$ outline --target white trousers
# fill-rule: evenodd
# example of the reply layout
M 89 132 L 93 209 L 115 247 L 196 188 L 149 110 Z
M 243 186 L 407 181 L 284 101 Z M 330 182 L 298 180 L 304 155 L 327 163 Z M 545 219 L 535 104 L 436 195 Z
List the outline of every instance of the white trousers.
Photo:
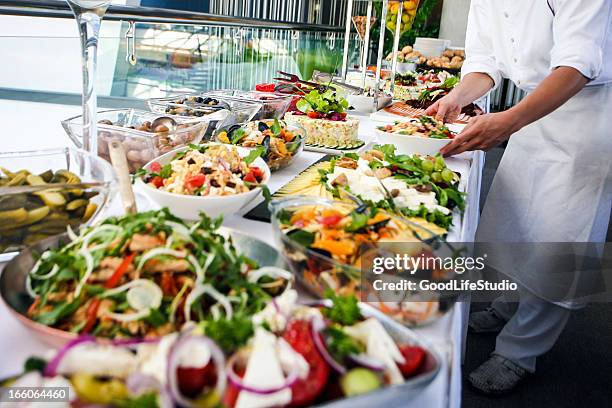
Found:
M 530 372 L 534 372 L 536 367 L 536 358 L 549 351 L 558 339 L 566 324 L 570 314 L 570 310 L 556 304 L 543 300 L 523 289 L 520 293 L 520 302 L 512 302 L 503 296 L 496 299 L 491 306 L 507 323 L 497 337 L 496 342 L 495 353 L 509 359 Z

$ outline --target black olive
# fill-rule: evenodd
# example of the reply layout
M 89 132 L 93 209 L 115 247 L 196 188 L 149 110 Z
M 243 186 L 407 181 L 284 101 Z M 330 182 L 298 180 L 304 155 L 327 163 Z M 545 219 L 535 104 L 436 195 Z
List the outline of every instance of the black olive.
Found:
M 213 173 L 214 170 L 212 168 L 206 167 L 202 167 L 200 171 L 202 174 L 207 175 Z
M 196 163 L 194 159 L 193 161 L 193 158 L 190 158 L 187 163 L 187 164 L 192 165 Z
M 262 132 L 268 129 L 269 129 L 269 127 L 265 122 L 261 121 L 258 124 L 258 130 Z
M 210 183 L 212 187 L 220 187 L 219 183 L 214 179 L 210 181 Z
M 226 184 L 227 187 L 231 188 L 235 188 L 236 186 L 236 184 L 234 182 L 230 181 L 229 180 Z

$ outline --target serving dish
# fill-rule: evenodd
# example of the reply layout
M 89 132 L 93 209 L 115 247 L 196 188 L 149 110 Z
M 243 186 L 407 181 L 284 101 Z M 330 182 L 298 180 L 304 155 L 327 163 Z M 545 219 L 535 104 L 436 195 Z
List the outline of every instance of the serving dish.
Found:
M 274 119 L 281 119 L 287 110 L 293 98 L 292 95 L 276 93 L 275 92 L 249 91 L 225 89 L 209 91 L 208 95 L 216 95 L 235 98 L 239 100 L 250 102 L 255 102 L 261 104 L 261 108 L 251 120 Z
M 274 119 L 252 121 L 245 124 L 236 124 L 224 127 L 216 131 L 214 137 L 217 142 L 236 145 L 247 148 L 262 149 L 262 157 L 272 172 L 286 167 L 291 164 L 304 148 L 306 133 L 304 129 L 296 123 L 288 123 L 282 120 Z
M 233 214 L 257 197 L 261 190 L 268 182 L 270 177 L 270 170 L 264 160 L 258 156 L 262 153 L 238 146 L 231 146 L 219 143 L 209 143 L 204 145 L 184 147 L 162 155 L 144 166 L 143 172 L 138 174 L 137 183 L 143 187 L 142 191 L 153 201 L 163 207 L 167 207 L 178 216 L 187 220 L 197 220 L 201 211 L 212 217 L 224 214 Z M 216 154 L 214 158 L 210 158 L 207 153 L 209 146 Z M 188 177 L 198 178 L 192 183 Z M 192 164 L 190 156 L 195 151 Z M 231 169 L 223 167 L 231 164 Z M 196 169 L 197 165 L 202 166 L 202 169 Z M 146 183 L 143 177 L 149 177 Z M 228 164 L 229 159 L 233 160 Z
M 435 155 L 456 136 L 441 122 L 430 116 L 422 115 L 421 116 L 400 121 L 396 121 L 392 124 L 383 125 L 376 128 L 376 133 L 378 141 L 382 144 L 388 144 L 396 146 L 398 154 L 407 154 Z
M 249 121 L 259 112 L 262 106 L 261 102 L 236 98 L 218 94 L 214 94 L 206 93 L 181 93 L 161 98 L 152 98 L 147 101 L 148 108 L 154 112 L 167 114 L 171 112 L 177 112 L 182 115 L 194 117 L 206 117 L 211 114 L 220 115 L 224 111 L 229 113 L 223 114 L 220 118 L 220 123 L 216 126 L 221 126 L 228 123 Z M 214 111 L 221 111 L 215 114 Z
M 113 140 L 118 140 L 123 143 L 130 172 L 134 172 L 155 157 L 191 143 L 198 143 L 204 135 L 208 126 L 207 119 L 176 116 L 171 116 L 178 124 L 176 130 L 170 130 L 166 127 L 160 127 L 152 130 L 151 125 L 161 114 L 131 109 L 100 110 L 97 115 L 98 121 L 98 155 L 109 161 L 110 157 L 108 143 Z M 82 116 L 80 115 L 62 121 L 63 127 L 75 145 L 80 148 L 82 147 Z M 209 119 L 214 116 L 210 114 Z
M 322 297 L 328 289 L 343 295 L 353 295 L 384 311 L 384 313 L 406 325 L 416 326 L 430 323 L 438 319 L 455 303 L 457 296 L 441 292 L 407 291 L 390 295 L 375 289 L 370 283 L 374 277 L 371 271 L 363 270 L 361 266 L 369 259 L 378 256 L 389 256 L 391 250 L 417 257 L 421 254 L 431 254 L 435 252 L 427 242 L 437 241 L 439 237 L 422 226 L 382 211 L 377 211 L 366 204 L 358 205 L 315 197 L 295 196 L 273 201 L 270 205 L 272 222 L 276 240 L 291 269 L 300 283 L 315 296 Z M 448 270 L 420 270 L 406 279 L 444 281 L 454 273 Z M 385 275 L 384 279 L 395 279 L 394 275 Z M 357 228 L 357 221 L 363 223 Z
M 63 330 L 31 319 L 33 299 L 30 295 L 28 287 L 28 277 L 38 261 L 37 260 L 46 250 L 63 248 L 74 240 L 67 234 L 60 234 L 41 241 L 25 249 L 8 263 L 0 276 L 0 296 L 8 307 L 9 312 L 35 336 L 45 343 L 55 346 L 60 346 L 78 337 L 78 333 Z M 258 239 L 234 230 L 206 225 L 211 221 L 205 221 L 203 228 L 213 231 L 218 231 L 220 236 L 230 240 L 238 253 L 254 262 L 259 266 L 284 267 L 284 261 L 279 253 L 275 249 Z M 140 215 L 145 223 L 160 219 L 170 221 L 170 225 L 176 232 L 175 241 L 179 240 L 186 228 L 183 223 L 162 212 L 147 212 Z M 125 276 L 115 284 L 115 287 L 126 280 L 131 272 L 127 271 Z M 207 238 L 216 242 L 221 242 L 214 233 Z M 233 261 L 242 263 L 241 259 Z M 222 258 L 229 256 L 221 254 Z M 231 273 L 229 269 L 224 274 Z M 193 256 L 199 256 L 196 252 Z M 83 292 L 89 296 L 89 292 Z
M 336 297 L 313 304 L 296 303 L 296 290 L 288 289 L 275 299 L 279 312 L 269 303 L 260 317 L 254 316 L 249 341 L 236 348 L 227 338 L 237 336 L 232 333 L 220 342 L 207 321 L 177 334 L 170 334 L 158 339 L 104 342 L 91 337 L 81 337 L 70 342 L 54 355 L 29 358 L 27 373 L 9 381 L 12 387 L 61 385 L 69 389 L 70 401 L 73 405 L 94 404 L 112 407 L 129 405 L 150 406 L 214 407 L 220 405 L 233 408 L 292 406 L 347 407 L 375 401 L 399 402 L 417 396 L 440 372 L 441 360 L 437 352 L 408 329 L 355 299 Z M 351 315 L 338 315 L 339 307 L 347 311 Z M 341 338 L 342 348 L 333 345 Z
M 0 261 L 6 261 L 15 255 L 17 251 L 42 239 L 65 231 L 67 226 L 77 229 L 82 225 L 89 225 L 97 220 L 115 192 L 113 186 L 115 175 L 109 163 L 85 151 L 74 148 L 59 148 L 46 150 L 0 153 Z

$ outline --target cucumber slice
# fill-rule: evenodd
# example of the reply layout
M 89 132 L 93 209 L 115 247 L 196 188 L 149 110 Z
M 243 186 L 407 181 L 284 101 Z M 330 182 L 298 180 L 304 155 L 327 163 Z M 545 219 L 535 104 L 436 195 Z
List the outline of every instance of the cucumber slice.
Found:
M 364 368 L 355 368 L 348 371 L 340 380 L 340 386 L 344 394 L 349 397 L 357 395 L 371 392 L 381 387 L 382 384 L 379 376 L 371 370 Z

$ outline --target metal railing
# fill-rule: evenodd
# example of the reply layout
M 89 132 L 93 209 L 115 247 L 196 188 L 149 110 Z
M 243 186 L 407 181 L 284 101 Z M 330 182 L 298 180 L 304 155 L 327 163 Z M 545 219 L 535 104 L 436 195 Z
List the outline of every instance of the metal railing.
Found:
M 133 21 L 139 23 L 159 23 L 184 25 L 189 24 L 216 26 L 247 27 L 276 30 L 293 30 L 311 32 L 342 32 L 343 28 L 335 26 L 318 24 L 297 23 L 265 19 L 242 17 L 159 8 L 111 5 L 103 19 L 109 21 Z M 60 18 L 73 18 L 73 14 L 66 2 L 62 0 L 27 0 L 23 1 L 9 0 L 0 0 L 0 15 L 26 16 L 35 17 Z

